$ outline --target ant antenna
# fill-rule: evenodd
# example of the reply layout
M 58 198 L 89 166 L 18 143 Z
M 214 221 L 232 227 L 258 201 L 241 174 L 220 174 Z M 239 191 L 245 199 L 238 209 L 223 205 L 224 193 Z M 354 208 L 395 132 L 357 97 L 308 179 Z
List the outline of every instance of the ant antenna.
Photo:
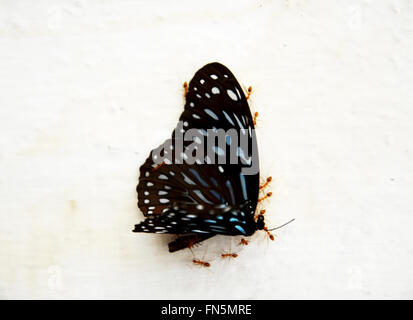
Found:
M 272 229 L 267 230 L 270 231 L 271 231 L 279 229 L 285 226 L 294 221 L 295 221 L 295 218 L 291 220 L 286 223 L 283 224 L 283 225 L 276 227 Z

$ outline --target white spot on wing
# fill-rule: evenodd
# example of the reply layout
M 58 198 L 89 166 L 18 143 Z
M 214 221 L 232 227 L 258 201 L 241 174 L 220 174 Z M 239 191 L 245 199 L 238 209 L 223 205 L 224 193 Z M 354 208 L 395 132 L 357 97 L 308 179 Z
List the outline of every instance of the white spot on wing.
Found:
M 211 90 L 212 93 L 215 94 L 219 94 L 220 92 L 219 88 L 217 87 L 213 87 Z
M 236 101 L 238 100 L 237 96 L 232 90 L 228 89 L 227 92 L 228 96 L 233 100 Z

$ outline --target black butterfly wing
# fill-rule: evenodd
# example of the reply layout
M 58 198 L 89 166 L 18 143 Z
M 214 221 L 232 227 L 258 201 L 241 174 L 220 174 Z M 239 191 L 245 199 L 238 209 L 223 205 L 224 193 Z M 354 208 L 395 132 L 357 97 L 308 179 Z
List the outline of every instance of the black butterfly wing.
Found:
M 248 176 L 243 175 L 241 171 L 232 168 L 233 165 L 216 165 L 200 164 L 175 164 L 155 165 L 150 156 L 140 168 L 140 176 L 139 183 L 137 187 L 138 195 L 138 205 L 144 215 L 159 214 L 165 213 L 172 204 L 176 202 L 183 204 L 220 205 L 235 206 L 250 200 L 248 193 Z
M 255 162 L 251 165 L 256 166 L 254 174 L 244 174 L 241 169 L 250 166 L 249 164 L 241 165 L 228 165 L 231 148 L 227 144 L 226 153 L 227 157 L 226 162 L 228 164 L 217 168 L 227 176 L 236 179 L 242 173 L 244 185 L 238 194 L 249 200 L 258 199 L 259 185 L 259 164 L 258 153 L 256 149 L 257 145 L 254 123 L 247 100 L 241 87 L 235 77 L 229 69 L 220 63 L 215 62 L 206 65 L 195 73 L 189 84 L 184 112 L 180 115 L 180 120 L 183 125 L 179 130 L 185 132 L 190 129 L 197 129 L 203 136 L 207 137 L 208 133 L 207 129 L 221 129 L 226 131 L 234 129 L 238 132 L 239 138 L 242 136 L 246 138 L 248 142 L 247 146 L 240 144 L 237 150 L 237 158 L 244 163 L 249 163 L 246 160 L 251 158 Z M 208 151 L 205 146 L 206 153 Z
M 230 228 L 231 224 L 224 224 L 219 227 L 205 228 L 205 223 L 214 208 L 216 216 L 221 216 L 218 204 L 227 212 L 247 202 L 251 203 L 254 212 L 257 203 L 259 187 L 259 170 L 254 174 L 244 174 L 242 168 L 252 165 L 247 162 L 236 164 L 207 164 L 211 159 L 205 158 L 206 164 L 179 164 L 165 161 L 161 165 L 154 163 L 154 149 L 145 163 L 141 166 L 139 182 L 137 188 L 139 201 L 138 206 L 147 218 L 135 231 L 167 233 L 189 233 L 204 232 L 224 234 L 236 234 L 237 231 Z M 173 132 L 172 138 L 168 140 L 159 148 L 165 153 L 169 152 L 176 156 L 173 146 L 180 138 L 176 136 L 177 130 L 183 134 L 190 129 L 196 129 L 204 136 L 208 136 L 208 129 L 235 129 L 239 131 L 248 138 L 248 150 L 238 149 L 237 154 L 238 158 L 250 158 L 254 143 L 256 145 L 253 120 L 244 93 L 232 73 L 224 66 L 218 63 L 213 63 L 205 66 L 198 71 L 190 82 L 186 100 L 185 109 L 180 118 L 182 126 Z M 169 221 L 168 214 L 181 215 L 180 211 L 189 209 L 193 210 L 198 217 L 191 222 L 203 228 L 190 228 L 185 222 L 174 221 L 180 226 L 175 226 Z M 195 210 L 198 205 L 209 207 L 207 215 L 201 211 Z M 173 203 L 179 206 L 177 211 L 172 208 Z M 184 142 L 184 151 L 188 148 L 188 142 Z M 227 141 L 227 151 L 231 145 L 231 141 Z
M 253 119 L 245 96 L 243 91 L 235 77 L 228 68 L 217 62 L 208 64 L 196 72 L 196 73 L 189 83 L 184 112 L 181 114 L 180 119 L 184 124 L 184 129 L 195 128 L 205 129 L 217 127 L 226 130 L 233 128 L 240 129 L 254 129 Z
M 135 225 L 135 232 L 161 233 L 180 234 L 212 234 L 235 235 L 241 235 L 248 236 L 254 233 L 256 229 L 253 217 L 249 215 L 250 205 L 248 202 L 240 206 L 230 206 L 226 204 L 214 205 L 205 205 L 193 203 L 174 203 L 167 211 L 160 215 L 149 215 L 144 221 L 139 224 Z

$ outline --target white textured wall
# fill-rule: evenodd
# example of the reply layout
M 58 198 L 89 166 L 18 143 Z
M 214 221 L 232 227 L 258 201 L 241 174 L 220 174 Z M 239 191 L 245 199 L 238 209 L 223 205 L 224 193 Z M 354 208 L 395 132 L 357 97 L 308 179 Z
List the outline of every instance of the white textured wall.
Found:
M 331 1 L 312 0 L 236 1 L 128 1 L 110 0 L 60 1 L 0 0 L 0 298 L 348 298 L 413 298 L 413 145 L 413 2 L 408 0 L 379 1 L 367 0 Z M 245 86 L 253 85 L 252 110 L 260 112 L 258 128 L 262 176 L 272 175 L 274 197 L 264 204 L 273 227 L 295 217 L 295 223 L 279 231 L 275 242 L 268 241 L 263 234 L 257 235 L 236 261 L 220 261 L 218 254 L 230 248 L 229 238 L 213 239 L 197 249 L 196 255 L 212 262 L 209 271 L 191 265 L 191 252 L 168 254 L 166 243 L 170 236 L 133 234 L 132 228 L 143 216 L 137 211 L 135 190 L 139 167 L 150 151 L 170 135 L 183 108 L 182 83 L 204 64 L 213 61 L 225 63 Z M 238 250 L 235 238 L 231 250 Z

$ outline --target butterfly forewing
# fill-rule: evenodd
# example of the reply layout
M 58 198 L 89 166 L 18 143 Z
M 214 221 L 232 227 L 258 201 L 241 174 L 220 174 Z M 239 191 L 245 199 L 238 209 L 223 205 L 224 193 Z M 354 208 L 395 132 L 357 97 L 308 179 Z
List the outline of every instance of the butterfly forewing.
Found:
M 254 128 L 252 117 L 246 98 L 238 82 L 230 70 L 221 64 L 217 63 L 212 63 L 205 66 L 198 71 L 190 82 L 186 99 L 185 109 L 180 118 L 183 123 L 187 124 L 183 129 L 196 128 L 204 129 L 213 128 L 221 128 L 225 130 L 233 128 L 242 129 Z

